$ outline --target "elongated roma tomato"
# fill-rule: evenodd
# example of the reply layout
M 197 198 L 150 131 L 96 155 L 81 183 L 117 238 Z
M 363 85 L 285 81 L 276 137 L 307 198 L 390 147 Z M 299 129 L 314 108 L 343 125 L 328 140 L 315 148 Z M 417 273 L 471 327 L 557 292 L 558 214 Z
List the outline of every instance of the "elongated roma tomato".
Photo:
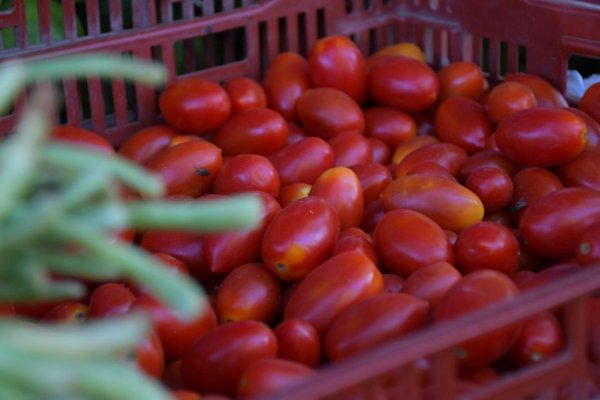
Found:
M 275 215 L 266 229 L 263 239 L 261 252 L 266 268 L 273 272 L 279 278 L 288 281 L 297 281 L 303 278 L 313 269 L 325 260 L 335 243 L 339 232 L 339 221 L 335 209 L 323 198 L 315 196 L 310 196 L 295 201 Z
M 483 72 L 477 64 L 470 62 L 454 62 L 441 69 L 437 73 L 440 84 L 440 102 L 452 97 L 465 97 L 474 100 L 479 100 L 485 89 L 486 84 Z
M 365 135 L 369 137 L 380 139 L 388 146 L 390 150 L 394 150 L 399 144 L 415 136 L 416 134 L 416 123 L 413 117 L 408 114 L 391 107 L 372 107 L 364 110 L 366 124 Z
M 241 376 L 237 393 L 239 397 L 264 395 L 271 392 L 282 390 L 288 387 L 296 385 L 306 378 L 315 374 L 315 370 L 303 364 L 294 361 L 278 358 L 264 358 L 251 363 Z
M 309 323 L 301 319 L 288 318 L 283 321 L 274 328 L 274 334 L 276 335 L 278 343 L 278 350 L 277 357 L 294 361 L 301 363 L 310 367 L 315 367 L 319 364 L 321 357 L 321 345 L 319 335 L 313 326 Z
M 58 141 L 64 143 L 79 146 L 105 154 L 110 155 L 114 154 L 115 151 L 112 145 L 106 138 L 95 132 L 74 126 L 63 125 L 59 125 L 52 128 L 51 136 L 52 140 Z
M 559 178 L 553 172 L 548 169 L 540 167 L 527 167 L 516 173 L 513 177 L 513 194 L 509 204 L 511 216 L 512 220 L 518 225 L 526 209 L 536 200 L 553 191 L 564 188 Z
M 140 164 L 144 164 L 160 151 L 164 149 L 170 145 L 172 139 L 178 135 L 176 131 L 167 125 L 156 125 L 144 128 L 136 132 L 122 143 L 119 147 L 118 152 L 121 155 Z
M 458 183 L 441 177 L 416 175 L 407 175 L 396 179 L 390 183 L 382 193 L 385 210 L 400 209 L 408 209 L 421 212 L 439 224 L 442 228 L 458 232 L 472 224 L 481 221 L 484 215 L 484 207 L 480 199 L 472 192 Z
M 563 184 L 567 187 L 585 187 L 600 191 L 600 149 L 586 149 L 577 157 L 571 161 L 558 167 L 556 173 Z
M 540 107 L 559 108 L 566 107 L 568 103 L 563 95 L 554 87 L 548 82 L 542 78 L 533 74 L 525 73 L 506 74 L 506 81 L 511 82 L 518 82 L 528 87 L 532 91 L 536 98 L 537 104 Z
M 256 154 L 242 154 L 226 159 L 222 167 L 217 174 L 213 186 L 213 193 L 222 194 L 230 194 L 239 192 L 256 191 L 263 191 L 275 197 L 279 195 L 280 183 L 279 176 L 274 166 L 266 157 Z
M 447 262 L 439 261 L 422 267 L 413 273 L 405 281 L 401 291 L 426 301 L 433 307 L 437 306 L 451 287 L 463 277 L 457 269 Z
M 268 157 L 276 169 L 279 175 L 281 186 L 300 183 L 312 184 L 321 173 L 334 165 L 334 155 L 333 150 L 329 144 L 324 140 L 318 137 L 311 136 L 304 138 L 297 142 L 289 145 L 280 151 Z
M 514 346 L 510 349 L 509 360 L 517 366 L 529 365 L 543 361 L 561 351 L 564 343 L 564 334 L 560 322 L 554 314 L 548 311 L 529 317 L 524 323 L 523 330 Z
M 433 162 L 447 169 L 449 173 L 457 178 L 462 166 L 468 160 L 468 153 L 462 148 L 455 144 L 444 142 L 429 144 L 414 150 L 401 161 L 395 171 L 394 177 L 399 177 L 404 175 L 418 165 L 424 162 Z
M 582 152 L 586 144 L 586 126 L 582 119 L 573 113 L 563 109 L 531 108 L 513 114 L 501 122 L 495 133 L 495 138 L 497 146 L 506 157 L 515 162 L 531 166 L 541 166 L 546 167 L 558 165 L 572 160 Z
M 247 77 L 239 77 L 226 81 L 223 85 L 224 90 L 226 91 L 230 98 L 232 107 L 232 114 L 238 113 L 249 109 L 260 108 L 266 108 L 267 104 L 267 98 L 263 87 L 256 81 Z
M 298 53 L 289 52 L 285 52 L 276 56 L 271 63 L 266 71 L 263 85 L 267 98 L 269 107 L 274 110 L 279 112 L 287 121 L 293 121 L 297 119 L 296 102 L 303 92 L 312 87 L 308 73 L 308 65 L 307 60 Z
M 381 292 L 383 288 L 383 279 L 381 273 L 373 262 L 361 252 L 356 251 L 352 252 L 345 252 L 332 257 L 311 271 L 298 285 L 289 299 L 284 314 L 284 319 L 297 318 L 312 324 L 320 335 L 323 335 L 335 318 L 352 304 Z
M 576 249 L 576 258 L 580 265 L 584 266 L 589 265 L 600 264 L 600 222 L 596 222 L 585 229 L 582 234 Z

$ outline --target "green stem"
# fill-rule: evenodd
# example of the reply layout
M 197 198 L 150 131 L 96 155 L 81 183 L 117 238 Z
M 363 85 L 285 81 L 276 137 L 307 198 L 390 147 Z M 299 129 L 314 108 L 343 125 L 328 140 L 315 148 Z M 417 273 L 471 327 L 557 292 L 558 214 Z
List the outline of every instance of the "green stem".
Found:
M 58 252 L 44 251 L 38 252 L 38 259 L 51 270 L 56 273 L 72 276 L 76 276 L 88 279 L 99 280 L 113 279 L 119 276 L 119 270 L 113 263 L 102 261 L 82 255 L 71 255 L 65 254 L 65 251 Z
M 2 89 L 2 95 L 0 95 L 0 115 L 4 114 L 26 85 L 26 73 L 22 65 L 12 62 L 6 62 L 0 66 L 0 86 Z

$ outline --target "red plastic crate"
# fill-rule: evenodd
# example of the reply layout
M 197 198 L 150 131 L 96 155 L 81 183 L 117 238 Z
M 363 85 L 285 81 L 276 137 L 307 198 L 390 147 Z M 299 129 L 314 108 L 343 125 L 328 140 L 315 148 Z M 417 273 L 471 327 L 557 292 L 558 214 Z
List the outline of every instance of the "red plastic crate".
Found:
M 25 1 L 15 1 L 13 9 L 0 13 L 0 30 L 15 34 L 13 43 L 0 42 L 0 62 L 20 58 L 39 58 L 90 51 L 108 51 L 161 61 L 167 66 L 170 77 L 198 74 L 220 82 L 244 74 L 258 79 L 275 55 L 283 51 L 296 51 L 305 54 L 319 36 L 342 34 L 351 36 L 366 55 L 388 44 L 406 41 L 417 43 L 424 49 L 429 63 L 436 67 L 458 60 L 469 60 L 481 65 L 491 81 L 501 80 L 504 74 L 522 70 L 537 74 L 549 80 L 564 92 L 569 56 L 576 55 L 600 58 L 600 5 L 595 1 L 539 0 L 312 0 L 295 1 L 273 0 L 84 0 L 62 0 L 64 19 L 58 33 L 50 15 L 50 0 L 37 0 L 39 34 L 33 36 L 27 31 Z M 422 394 L 417 380 L 419 359 L 427 358 L 431 361 L 433 399 L 526 399 L 587 399 L 586 380 L 591 377 L 600 384 L 599 372 L 590 368 L 586 349 L 590 341 L 600 341 L 587 335 L 586 300 L 600 289 L 600 270 L 599 266 L 568 277 L 561 282 L 524 293 L 516 300 L 427 329 L 365 354 L 324 368 L 312 379 L 292 390 L 268 397 L 274 399 L 351 398 L 360 394 L 369 399 L 419 399 Z M 458 396 L 457 366 L 451 348 L 460 341 L 555 307 L 562 311 L 567 334 L 565 350 L 557 357 L 535 366 L 513 372 L 493 382 Z M 95 77 L 84 80 L 61 82 L 67 110 L 56 116 L 59 122 L 84 126 L 103 134 L 116 146 L 132 132 L 157 121 L 157 92 L 144 86 L 117 81 L 103 82 Z M 0 136 L 11 131 L 22 104 L 20 100 L 12 114 L 0 117 Z M 76 14 L 86 21 L 87 31 L 83 31 L 77 23 Z M 131 5 L 133 12 L 124 12 L 123 4 Z M 106 18 L 99 10 L 106 6 Z

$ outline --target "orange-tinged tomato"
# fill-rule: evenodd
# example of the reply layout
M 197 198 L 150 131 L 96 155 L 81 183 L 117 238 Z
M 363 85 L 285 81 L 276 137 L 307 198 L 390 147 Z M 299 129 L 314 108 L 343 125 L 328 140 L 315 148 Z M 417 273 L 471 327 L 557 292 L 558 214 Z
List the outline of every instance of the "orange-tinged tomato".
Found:
M 425 55 L 422 49 L 417 45 L 413 43 L 407 42 L 399 43 L 387 46 L 377 51 L 373 56 L 392 55 L 396 55 L 409 57 L 425 62 L 426 60 Z
M 392 164 L 400 164 L 404 158 L 417 149 L 432 144 L 440 142 L 435 136 L 427 135 L 419 135 L 407 140 L 399 145 L 395 148 L 392 157 Z
M 226 81 L 223 85 L 224 90 L 226 91 L 231 101 L 232 114 L 234 114 L 251 109 L 267 107 L 267 99 L 266 94 L 262 86 L 256 80 L 246 77 L 238 77 Z
M 528 87 L 532 91 L 536 98 L 537 104 L 540 107 L 560 108 L 567 106 L 567 102 L 563 95 L 547 81 L 540 77 L 532 74 L 524 73 L 517 73 L 513 74 L 506 74 L 505 80 L 511 82 L 518 82 Z
M 286 207 L 288 205 L 294 201 L 308 196 L 310 192 L 312 185 L 305 183 L 295 183 L 281 187 L 280 193 L 278 199 L 278 201 L 282 208 Z
M 479 100 L 485 89 L 485 78 L 481 69 L 478 65 L 470 62 L 454 62 L 441 69 L 437 72 L 440 84 L 440 101 L 453 97 L 463 96 L 475 100 Z
M 145 164 L 160 151 L 166 148 L 171 144 L 171 140 L 179 134 L 176 131 L 167 125 L 156 125 L 144 128 L 136 132 L 128 138 L 119 146 L 118 153 L 127 158 L 140 164 Z
M 455 144 L 444 142 L 439 142 L 419 147 L 406 156 L 398 165 L 395 171 L 394 177 L 398 178 L 404 175 L 416 166 L 425 162 L 433 162 L 447 169 L 449 173 L 455 177 L 458 177 L 461 168 L 468 158 L 467 152 L 462 148 Z
M 42 320 L 54 323 L 75 323 L 82 324 L 88 319 L 89 313 L 89 308 L 87 304 L 80 302 L 64 302 L 55 306 L 43 316 Z
M 537 106 L 537 101 L 533 92 L 526 86 L 518 82 L 508 81 L 495 86 L 490 92 L 486 100 L 486 107 L 489 117 L 494 123 L 498 124 L 509 116 L 519 111 L 535 107 Z

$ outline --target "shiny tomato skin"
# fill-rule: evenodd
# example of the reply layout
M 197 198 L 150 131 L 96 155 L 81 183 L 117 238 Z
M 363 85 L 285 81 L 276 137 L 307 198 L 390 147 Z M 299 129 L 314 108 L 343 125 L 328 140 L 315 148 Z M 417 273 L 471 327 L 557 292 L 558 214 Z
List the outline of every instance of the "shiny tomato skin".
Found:
M 364 115 L 358 103 L 345 93 L 337 89 L 326 87 L 307 89 L 297 101 L 296 107 L 299 118 L 308 134 L 320 137 L 326 140 L 329 140 L 339 133 L 348 131 L 363 134 L 365 127 L 365 122 Z
M 155 253 L 163 253 L 168 254 L 181 260 L 188 267 L 190 274 L 200 276 L 208 269 L 203 258 L 204 245 L 203 244 L 203 236 L 195 233 L 179 231 L 172 231 L 168 230 L 162 231 L 153 231 L 144 232 L 141 238 L 140 246 L 147 251 Z
M 80 302 L 67 301 L 57 305 L 47 312 L 42 318 L 43 321 L 54 323 L 70 323 L 83 324 L 88 319 L 89 313 L 89 308 L 87 304 Z
M 439 177 L 453 181 L 457 182 L 456 177 L 447 169 L 436 162 L 432 161 L 424 161 L 418 163 L 405 173 L 405 175 L 413 175 L 430 176 Z
M 519 233 L 533 252 L 544 258 L 557 259 L 575 256 L 577 242 L 583 232 L 589 225 L 600 220 L 600 192 L 584 188 L 566 188 L 554 191 L 542 197 L 528 207 L 521 219 L 519 227 Z
M 116 152 L 113 146 L 106 138 L 95 132 L 74 126 L 62 125 L 53 126 L 50 136 L 54 142 L 55 141 L 76 146 L 81 146 L 90 150 L 93 150 L 110 156 Z
M 272 196 L 264 192 L 252 192 L 261 200 L 263 207 L 263 212 L 261 216 L 261 222 L 254 228 L 248 229 L 244 229 L 204 235 L 203 240 L 203 259 L 212 273 L 226 273 L 243 264 L 258 261 L 261 254 L 261 244 L 267 226 L 275 215 L 282 210 L 276 199 Z
M 277 358 L 265 358 L 256 361 L 248 366 L 240 379 L 237 394 L 240 397 L 265 395 L 271 392 L 283 390 L 298 384 L 303 380 L 315 374 L 315 370 L 295 361 Z
M 267 98 L 269 107 L 274 110 L 279 112 L 286 120 L 291 121 L 297 120 L 296 102 L 303 92 L 309 89 L 312 85 L 309 77 L 307 60 L 299 54 L 291 52 L 285 52 L 276 56 L 269 66 L 265 74 L 263 85 Z
M 290 204 L 292 202 L 301 198 L 307 197 L 309 195 L 312 185 L 305 183 L 294 183 L 281 187 L 280 192 L 278 199 L 279 204 L 283 208 Z
M 324 339 L 324 349 L 329 361 L 336 361 L 348 358 L 381 345 L 418 329 L 425 324 L 429 308 L 428 303 L 405 293 L 379 293 L 350 306 L 336 317 L 328 329 Z
M 311 49 L 308 56 L 308 70 L 311 81 L 317 87 L 330 87 L 343 91 L 351 97 L 359 104 L 363 103 L 366 97 L 367 87 L 367 69 L 365 60 L 359 48 L 348 37 L 340 35 L 332 35 L 321 39 L 317 40 Z
M 154 125 L 139 130 L 129 137 L 119 146 L 118 151 L 120 155 L 140 164 L 145 164 L 159 152 L 166 148 L 171 144 L 171 140 L 179 134 L 176 131 L 167 125 Z
M 280 151 L 270 156 L 269 159 L 275 167 L 280 177 L 280 183 L 282 186 L 297 183 L 303 183 L 312 184 L 318 177 L 321 173 L 334 165 L 334 155 L 333 150 L 329 144 L 323 139 L 316 137 L 307 137 L 286 147 Z
M 392 156 L 390 148 L 382 141 L 376 138 L 372 137 L 368 137 L 369 142 L 372 154 L 372 161 L 375 163 L 379 163 L 384 165 L 388 164 L 391 160 L 391 156 Z
M 440 142 L 427 145 L 414 150 L 403 159 L 398 165 L 394 177 L 400 177 L 406 175 L 407 172 L 419 164 L 425 162 L 434 162 L 447 169 L 453 176 L 457 177 L 462 166 L 468 158 L 467 152 L 459 146 L 451 143 L 444 142 Z
M 178 80 L 167 87 L 159 97 L 159 110 L 169 125 L 181 132 L 193 135 L 204 135 L 219 129 L 231 115 L 231 101 L 225 90 L 215 82 L 199 77 L 186 77 Z
M 423 111 L 431 107 L 437 99 L 439 94 L 439 81 L 435 72 L 425 62 L 402 56 L 387 56 L 372 64 L 368 74 L 368 86 L 371 97 L 377 104 L 397 108 L 402 111 L 411 112 Z
M 557 167 L 556 173 L 559 178 L 565 187 L 583 187 L 600 191 L 600 149 L 586 149 L 574 159 Z
M 582 97 L 579 103 L 579 108 L 583 111 L 590 115 L 594 120 L 600 123 L 600 83 L 595 83 L 587 88 Z
M 563 348 L 565 340 L 563 330 L 559 321 L 553 313 L 546 311 L 531 317 L 524 321 L 522 332 L 514 345 L 509 352 L 508 357 L 513 365 L 517 367 L 539 363 L 560 352 Z
M 586 127 L 582 119 L 567 110 L 561 109 L 533 108 L 518 112 L 505 119 L 498 127 L 495 134 L 496 142 L 500 150 L 506 157 L 515 162 L 531 166 L 538 166 L 549 167 L 567 162 L 575 158 L 583 151 L 586 141 L 585 137 Z
M 263 323 L 256 321 L 238 321 L 221 325 L 199 338 L 189 352 L 182 357 L 181 372 L 185 386 L 200 393 L 223 394 L 229 396 L 235 395 L 241 377 L 245 369 L 254 362 L 263 358 L 272 358 L 276 356 L 277 350 L 277 340 L 271 329 Z
M 479 66 L 470 62 L 453 62 L 448 65 L 437 72 L 438 77 L 440 84 L 440 102 L 452 97 L 457 97 L 459 96 L 469 98 L 473 100 L 479 100 L 485 89 L 485 78 L 483 72 Z
M 281 321 L 274 329 L 274 333 L 277 339 L 278 345 L 277 357 L 294 361 L 305 365 L 309 367 L 317 367 L 321 359 L 321 343 L 319 335 L 315 328 L 309 323 L 300 319 L 291 318 Z
M 381 292 L 383 287 L 383 280 L 380 272 L 370 259 L 360 252 L 344 252 L 329 259 L 312 270 L 298 285 L 290 297 L 284 312 L 284 319 L 295 318 L 301 319 L 312 324 L 320 335 L 323 335 L 335 318 L 352 304 Z
M 397 43 L 384 47 L 376 52 L 373 56 L 392 55 L 400 55 L 404 56 L 411 57 L 424 62 L 426 61 L 426 57 L 422 49 L 417 45 L 413 43 L 407 42 L 400 42 L 402 43 Z
M 89 318 L 102 318 L 127 314 L 131 306 L 135 301 L 136 298 L 132 291 L 123 284 L 117 283 L 106 283 L 99 286 L 92 292 L 88 303 L 89 307 Z
M 277 152 L 286 146 L 289 132 L 288 126 L 286 121 L 280 113 L 270 109 L 251 109 L 237 114 L 232 117 L 225 123 L 221 127 L 215 134 L 212 140 L 215 145 L 222 149 L 224 155 L 236 155 L 246 153 L 250 153 L 262 155 L 269 155 Z
M 419 269 L 434 262 L 443 261 L 453 264 L 454 258 L 453 251 L 449 241 L 443 230 L 430 218 L 418 212 L 405 209 L 387 211 L 378 223 L 373 234 L 375 248 L 383 266 L 386 270 L 406 278 Z
M 340 235 L 333 248 L 331 254 L 332 256 L 349 251 L 360 251 L 372 260 L 374 264 L 379 265 L 379 260 L 372 241 L 371 237 L 359 228 L 354 227 L 352 228 L 348 228 L 340 232 Z M 353 233 L 347 233 L 351 231 L 354 232 L 358 232 L 361 234 Z
M 412 273 L 404 282 L 402 292 L 423 300 L 429 303 L 432 308 L 436 307 L 451 287 L 459 281 L 462 277 L 461 273 L 450 263 L 443 261 L 439 261 L 422 267 Z
M 491 305 L 512 300 L 518 295 L 519 290 L 516 286 L 505 274 L 491 270 L 479 270 L 466 275 L 449 290 L 436 308 L 434 318 L 436 322 L 447 320 L 484 308 Z M 455 352 L 461 367 L 468 369 L 474 369 L 486 366 L 502 357 L 508 352 L 519 336 L 522 327 L 522 323 L 515 323 L 466 341 L 459 344 Z
M 333 167 L 323 172 L 312 185 L 309 196 L 323 197 L 336 211 L 341 229 L 359 226 L 363 216 L 364 200 L 362 188 L 359 180 L 357 176 L 351 169 L 344 167 Z
M 429 135 L 418 135 L 403 142 L 396 147 L 393 152 L 391 162 L 394 164 L 399 164 L 410 154 L 414 151 L 422 147 L 432 144 L 441 142 L 435 136 Z
M 264 234 L 261 251 L 263 261 L 267 269 L 274 273 L 278 278 L 288 281 L 297 281 L 303 278 L 313 269 L 325 260 L 335 243 L 339 232 L 339 219 L 335 210 L 323 197 L 309 196 L 290 204 L 280 212 L 276 214 L 268 225 Z
M 577 263 L 560 263 L 549 266 L 547 266 L 530 278 L 520 284 L 520 289 L 523 291 L 550 284 L 554 282 L 558 282 L 562 280 L 566 277 L 578 272 L 582 269 Z
M 164 181 L 167 196 L 182 195 L 196 197 L 207 192 L 210 188 L 222 164 L 222 156 L 221 149 L 208 141 L 198 140 L 183 143 L 167 148 L 160 152 L 148 162 L 147 167 L 150 171 L 158 175 Z
M 560 92 L 544 79 L 536 75 L 527 73 L 506 74 L 506 81 L 520 83 L 528 87 L 533 93 L 535 95 L 538 107 L 559 108 L 567 106 L 567 102 L 563 95 Z
M 523 214 L 530 205 L 538 199 L 551 192 L 563 188 L 563 185 L 558 177 L 551 170 L 540 167 L 527 167 L 516 173 L 513 177 L 513 194 L 508 205 L 512 219 L 517 226 L 519 224 Z
M 165 362 L 164 353 L 160 339 L 155 332 L 151 331 L 134 350 L 133 354 L 137 367 L 144 373 L 149 376 L 157 379 L 161 377 L 165 367 Z
M 251 109 L 267 107 L 267 99 L 266 94 L 262 86 L 256 80 L 246 77 L 237 77 L 224 82 L 223 88 L 227 93 L 231 101 L 231 111 L 232 115 Z
M 501 169 L 511 177 L 519 171 L 520 167 L 519 165 L 509 160 L 497 150 L 486 149 L 471 155 L 469 157 L 462 165 L 458 177 L 461 182 L 466 182 L 470 174 L 477 169 L 485 167 L 492 167 Z
M 469 176 L 465 183 L 465 187 L 477 195 L 483 204 L 486 214 L 496 212 L 504 208 L 511 200 L 513 193 L 513 183 L 510 176 L 500 168 L 490 167 L 484 167 L 475 170 Z
M 370 202 L 379 198 L 382 191 L 392 180 L 391 174 L 388 168 L 379 163 L 363 163 L 350 166 L 350 169 L 355 173 L 359 180 L 363 192 L 363 196 L 365 204 Z
M 442 102 L 435 112 L 435 127 L 437 136 L 441 141 L 454 144 L 465 150 L 468 154 L 472 154 L 482 150 L 485 146 L 486 140 L 493 130 L 492 124 L 487 115 L 483 107 L 477 101 L 464 97 L 453 97 Z
M 369 139 L 363 135 L 355 132 L 341 132 L 329 140 L 328 142 L 332 149 L 334 154 L 334 166 L 340 166 L 349 167 L 356 164 L 363 163 L 368 163 L 372 162 L 372 151 Z
M 221 323 L 243 320 L 257 320 L 268 324 L 273 320 L 279 310 L 282 296 L 282 289 L 279 280 L 260 263 L 249 263 L 240 266 L 231 271 L 224 279 L 217 292 L 217 307 L 216 312 Z
M 221 168 L 216 175 L 212 190 L 213 193 L 226 195 L 240 192 L 253 191 L 262 191 L 274 197 L 278 197 L 280 186 L 280 179 L 277 171 L 269 159 L 263 156 L 256 154 L 240 154 L 226 159 Z
M 587 129 L 586 136 L 586 148 L 596 149 L 600 149 L 600 123 L 594 119 L 588 114 L 580 109 L 576 108 L 568 107 L 567 109 L 578 116 L 583 120 L 585 124 Z
M 441 228 L 459 232 L 471 224 L 481 221 L 484 215 L 484 208 L 482 202 L 473 192 L 456 182 L 443 178 L 430 176 L 408 175 L 396 179 L 390 183 L 382 193 L 385 210 L 400 209 L 410 209 L 424 214 L 440 225 Z
M 576 249 L 575 256 L 578 262 L 582 266 L 600 264 L 600 222 L 595 222 L 583 230 L 582 234 L 578 242 Z
M 509 229 L 501 225 L 490 222 L 484 221 L 471 225 L 459 233 L 455 247 L 457 266 L 462 273 L 466 274 L 477 270 L 486 269 L 494 270 L 509 275 L 513 274 L 517 269 L 519 265 L 519 243 L 514 233 Z
M 363 219 L 361 222 L 360 228 L 367 232 L 373 232 L 376 226 L 383 217 L 386 211 L 384 207 L 383 199 L 379 198 L 366 204 L 363 215 Z
M 391 107 L 371 107 L 364 110 L 365 122 L 365 136 L 380 139 L 391 149 L 395 149 L 399 144 L 415 136 L 416 134 L 416 123 L 413 117 L 406 113 Z
M 491 120 L 496 124 L 498 124 L 509 116 L 519 111 L 535 107 L 537 106 L 537 101 L 535 96 L 531 90 L 526 86 L 518 82 L 508 81 L 495 86 L 490 92 L 486 100 L 486 110 Z

